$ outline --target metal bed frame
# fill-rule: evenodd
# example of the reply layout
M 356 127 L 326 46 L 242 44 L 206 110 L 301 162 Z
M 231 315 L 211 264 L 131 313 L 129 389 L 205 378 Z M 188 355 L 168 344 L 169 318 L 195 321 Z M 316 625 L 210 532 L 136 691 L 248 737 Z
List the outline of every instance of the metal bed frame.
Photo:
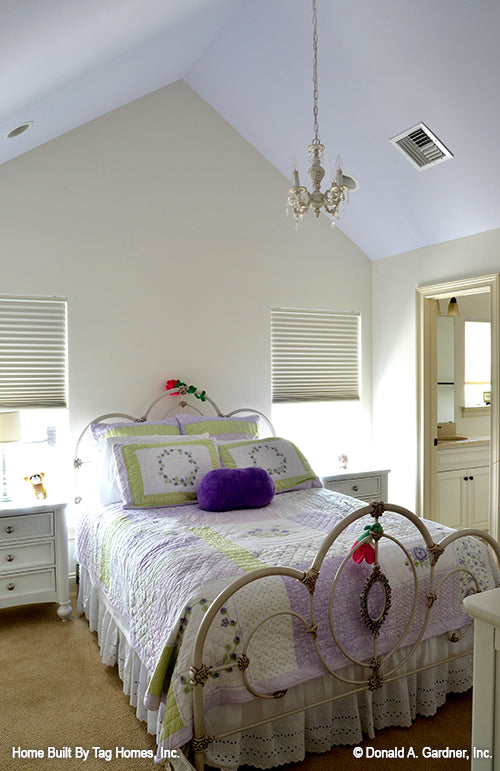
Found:
M 367 690 L 373 691 L 394 680 L 412 675 L 470 654 L 473 648 L 455 653 L 428 665 L 401 672 L 421 642 L 428 624 L 432 607 L 439 598 L 441 585 L 455 573 L 464 572 L 471 577 L 477 593 L 481 590 L 473 573 L 465 568 L 457 568 L 447 573 L 436 583 L 435 566 L 447 547 L 459 538 L 474 536 L 486 542 L 492 549 L 500 567 L 500 547 L 491 535 L 476 529 L 466 529 L 449 534 L 436 544 L 423 521 L 409 510 L 396 505 L 374 502 L 345 517 L 326 537 L 309 569 L 305 572 L 285 567 L 273 567 L 258 569 L 236 580 L 213 600 L 200 625 L 195 642 L 191 672 L 191 682 L 193 686 L 194 738 L 191 743 L 197 771 L 203 771 L 205 759 L 205 750 L 211 742 L 256 727 L 277 718 L 255 722 L 215 736 L 206 735 L 204 722 L 203 686 L 209 677 L 228 666 L 214 667 L 204 660 L 204 648 L 212 623 L 225 603 L 245 585 L 270 576 L 290 576 L 306 586 L 310 595 L 310 615 L 307 619 L 292 610 L 273 614 L 259 621 L 248 635 L 246 644 L 236 663 L 248 690 L 256 697 L 264 699 L 280 699 L 287 691 L 264 694 L 255 689 L 248 679 L 247 671 L 251 661 L 247 651 L 252 639 L 265 624 L 278 615 L 291 615 L 299 619 L 313 642 L 318 658 L 327 672 L 338 681 L 352 687 L 329 699 L 306 704 L 293 710 L 280 712 L 279 717 L 284 717 Z M 340 575 L 355 551 L 363 545 L 360 541 L 347 553 L 338 569 L 332 584 L 328 619 L 319 619 L 316 614 L 314 601 L 315 587 L 324 560 L 334 542 L 349 525 L 368 514 L 377 526 L 371 529 L 369 537 L 364 542 L 373 541 L 375 556 L 371 573 L 367 579 L 359 600 L 359 610 L 363 622 L 371 634 L 373 650 L 370 660 L 359 660 L 350 654 L 338 637 L 332 612 L 333 602 Z M 379 542 L 384 538 L 396 544 L 407 558 L 413 572 L 414 600 L 406 627 L 392 648 L 381 656 L 378 651 L 378 636 L 391 607 L 391 587 L 379 564 Z M 425 617 L 417 638 L 404 657 L 396 665 L 390 660 L 393 653 L 398 649 L 413 623 L 417 607 L 419 581 L 416 569 L 408 551 L 400 541 L 384 531 L 380 522 L 385 512 L 394 512 L 411 521 L 420 532 L 430 557 L 430 586 L 425 598 L 426 606 Z M 317 637 L 320 623 L 328 624 L 334 641 L 348 660 L 367 672 L 363 679 L 349 679 L 329 667 L 318 646 Z M 381 587 L 383 596 L 382 608 L 375 618 L 369 611 L 369 594 L 377 583 Z M 448 637 L 451 644 L 461 641 L 474 625 L 472 621 L 461 633 L 449 632 Z
M 438 601 L 443 583 L 456 573 L 463 572 L 470 576 L 476 592 L 480 591 L 478 581 L 469 569 L 455 568 L 436 580 L 435 567 L 446 548 L 460 538 L 471 536 L 481 539 L 491 548 L 500 568 L 500 546 L 492 536 L 478 529 L 466 529 L 452 532 L 436 544 L 422 519 L 403 507 L 381 502 L 374 502 L 353 512 L 336 525 L 325 538 L 309 569 L 305 572 L 286 566 L 267 567 L 255 570 L 235 580 L 212 601 L 201 622 L 195 639 L 190 676 L 193 694 L 194 737 L 191 741 L 196 771 L 202 771 L 205 766 L 205 751 L 212 742 L 260 726 L 277 719 L 288 716 L 365 691 L 374 691 L 386 684 L 471 654 L 473 645 L 466 651 L 454 652 L 442 659 L 425 666 L 402 670 L 409 661 L 421 642 L 427 628 L 432 607 Z M 205 728 L 204 695 L 203 687 L 209 678 L 224 670 L 238 672 L 251 695 L 262 700 L 279 700 L 285 696 L 287 690 L 270 693 L 262 693 L 251 683 L 248 672 L 251 661 L 248 649 L 253 639 L 269 621 L 281 615 L 289 615 L 301 622 L 311 639 L 323 670 L 349 689 L 329 698 L 307 704 L 221 733 L 216 736 L 207 734 Z M 271 576 L 290 577 L 304 585 L 309 593 L 309 614 L 307 618 L 292 609 L 277 612 L 260 619 L 251 631 L 246 630 L 246 643 L 236 661 L 229 665 L 215 666 L 205 658 L 205 647 L 212 624 L 227 601 L 245 586 Z M 360 616 L 372 639 L 372 656 L 361 661 L 346 650 L 338 635 L 332 610 L 336 591 L 340 577 L 353 554 L 364 544 L 372 544 L 374 552 L 372 568 L 359 598 Z M 379 547 L 384 538 L 399 547 L 411 567 L 413 576 L 413 603 L 406 626 L 391 649 L 382 655 L 378 649 L 378 636 L 390 612 L 392 588 L 379 563 Z M 421 534 L 430 560 L 429 588 L 425 596 L 425 616 L 417 638 L 399 662 L 391 661 L 391 656 L 400 648 L 415 618 L 419 593 L 419 580 L 413 560 L 403 543 L 384 530 L 382 523 L 385 511 L 395 513 L 409 520 Z M 328 619 L 319 618 L 315 608 L 315 588 L 324 561 L 334 543 L 349 525 L 367 515 L 371 516 L 373 524 L 362 538 L 345 555 L 336 573 L 330 591 Z M 159 415 L 158 419 L 189 408 L 200 414 L 205 414 L 184 398 L 192 395 L 209 403 L 218 417 L 230 417 L 240 413 L 258 413 L 263 419 L 274 436 L 274 430 L 267 416 L 255 409 L 241 408 L 224 415 L 213 400 L 193 386 L 184 385 L 169 390 L 153 401 L 142 416 L 137 418 L 124 413 L 109 413 L 99 416 L 95 421 L 119 418 L 139 423 L 151 418 L 161 402 L 174 392 L 180 394 L 180 401 Z M 318 645 L 317 637 L 320 624 L 327 625 L 334 642 L 349 662 L 358 666 L 365 675 L 357 679 L 347 677 L 329 666 Z M 376 585 L 382 593 L 382 604 L 376 616 L 372 615 L 369 605 L 370 595 Z M 474 625 L 472 620 L 460 633 L 454 631 L 447 634 L 451 646 L 462 640 Z M 87 425 L 77 440 L 74 466 L 77 474 L 84 462 L 79 458 L 80 446 L 87 431 Z M 83 499 L 78 495 L 74 501 L 78 503 Z

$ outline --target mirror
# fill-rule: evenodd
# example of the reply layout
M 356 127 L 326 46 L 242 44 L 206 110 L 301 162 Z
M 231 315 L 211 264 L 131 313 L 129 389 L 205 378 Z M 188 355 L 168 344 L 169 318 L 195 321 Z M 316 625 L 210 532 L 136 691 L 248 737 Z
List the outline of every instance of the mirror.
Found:
M 455 338 L 454 317 L 448 316 L 437 316 L 437 418 L 439 423 L 455 422 L 455 359 L 454 352 Z

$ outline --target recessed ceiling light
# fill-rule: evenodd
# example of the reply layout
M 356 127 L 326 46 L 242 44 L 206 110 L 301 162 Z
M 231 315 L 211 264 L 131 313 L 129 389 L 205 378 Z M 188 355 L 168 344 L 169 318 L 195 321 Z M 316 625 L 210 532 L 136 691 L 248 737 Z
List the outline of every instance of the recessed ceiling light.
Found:
M 30 129 L 34 122 L 32 121 L 27 121 L 17 126 L 8 132 L 5 136 L 6 139 L 10 139 L 18 136 Z

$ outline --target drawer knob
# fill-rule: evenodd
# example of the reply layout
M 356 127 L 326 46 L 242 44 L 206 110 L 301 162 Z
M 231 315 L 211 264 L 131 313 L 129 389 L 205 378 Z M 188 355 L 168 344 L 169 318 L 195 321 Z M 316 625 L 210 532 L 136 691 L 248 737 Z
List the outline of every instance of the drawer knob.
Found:
M 352 486 L 353 491 L 357 492 L 359 490 L 359 486 L 357 485 L 353 485 L 353 488 Z
M 11 562 L 14 561 L 14 556 L 12 554 L 8 554 L 6 558 L 7 562 Z
M 5 527 L 5 532 L 9 534 L 13 533 L 14 531 L 14 527 L 12 526 L 9 526 Z
M 8 591 L 13 591 L 15 588 L 15 584 L 11 583 L 7 586 Z

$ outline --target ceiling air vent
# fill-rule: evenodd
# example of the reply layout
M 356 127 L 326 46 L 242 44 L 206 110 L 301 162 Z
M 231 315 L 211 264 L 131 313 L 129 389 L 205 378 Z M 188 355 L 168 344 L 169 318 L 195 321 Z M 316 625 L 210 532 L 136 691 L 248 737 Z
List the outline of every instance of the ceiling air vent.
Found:
M 395 137 L 390 140 L 419 170 L 423 170 L 453 157 L 453 155 L 442 143 L 423 123 L 420 123 Z

